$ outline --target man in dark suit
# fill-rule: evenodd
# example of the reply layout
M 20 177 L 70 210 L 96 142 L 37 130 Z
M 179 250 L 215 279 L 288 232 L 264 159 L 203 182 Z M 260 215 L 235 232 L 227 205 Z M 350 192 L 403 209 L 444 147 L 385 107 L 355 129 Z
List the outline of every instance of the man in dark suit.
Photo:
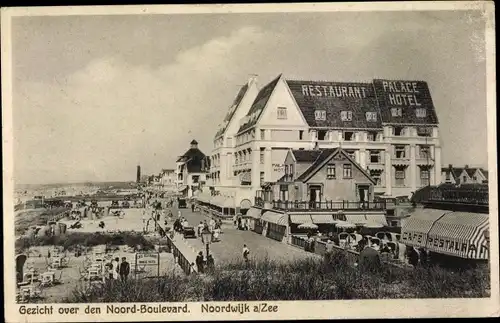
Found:
M 381 268 L 382 264 L 380 257 L 380 254 L 368 244 L 365 244 L 359 255 L 359 259 L 358 263 L 359 265 L 359 269 L 363 271 L 368 271 L 373 272 L 377 271 Z
M 119 272 L 121 279 L 123 282 L 127 281 L 128 276 L 130 272 L 130 266 L 128 262 L 126 261 L 126 257 L 122 257 L 122 261 L 119 267 Z

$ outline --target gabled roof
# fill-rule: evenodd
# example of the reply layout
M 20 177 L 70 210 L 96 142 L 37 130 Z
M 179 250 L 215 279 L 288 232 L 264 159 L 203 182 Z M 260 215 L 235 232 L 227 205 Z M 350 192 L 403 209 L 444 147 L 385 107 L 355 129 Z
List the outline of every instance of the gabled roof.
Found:
M 197 148 L 190 148 L 181 156 L 176 160 L 179 162 L 183 161 L 186 162 L 191 159 L 195 158 L 196 159 L 201 159 L 205 158 L 205 154 L 200 150 Z
M 374 79 L 373 84 L 379 107 L 383 123 L 400 124 L 438 125 L 438 119 L 430 92 L 427 83 L 423 81 L 392 80 Z M 401 108 L 402 112 L 402 117 L 392 117 L 391 108 Z M 416 117 L 416 108 L 424 108 L 426 111 L 426 117 Z M 415 85 L 416 92 L 414 92 L 413 85 Z
M 235 99 L 234 100 L 232 105 L 226 115 L 220 129 L 217 132 L 215 136 L 216 138 L 224 134 L 227 128 L 240 104 L 248 89 L 248 84 L 245 84 L 245 85 L 241 87 Z
M 367 171 L 363 169 L 360 165 L 347 154 L 345 152 L 342 148 L 337 148 L 333 149 L 320 149 L 321 153 L 317 157 L 309 168 L 304 171 L 296 180 L 304 182 L 311 178 L 315 174 L 323 167 L 324 167 L 325 163 L 332 159 L 335 155 L 341 154 L 350 162 L 364 174 L 369 180 L 375 184 L 376 182 L 370 175 Z M 306 150 L 302 150 L 302 152 Z
M 287 80 L 286 82 L 305 119 L 310 127 L 358 128 L 369 128 L 382 129 L 381 118 L 375 94 L 371 83 L 345 83 L 321 81 L 311 81 Z M 316 120 L 315 113 L 318 110 L 326 111 L 326 120 Z M 352 113 L 352 119 L 349 121 L 342 121 L 341 114 L 344 110 Z M 376 114 L 376 119 L 368 122 L 366 112 L 372 112 Z
M 246 118 L 250 119 L 247 122 L 240 126 L 238 133 L 246 130 L 255 125 L 270 98 L 272 93 L 278 82 L 281 77 L 281 73 L 280 75 L 261 89 L 257 95 L 246 117 Z
M 465 170 L 469 177 L 472 178 L 476 172 L 477 170 L 477 168 L 466 168 Z
M 321 150 L 291 150 L 291 152 L 297 163 L 310 163 L 314 162 L 323 151 Z

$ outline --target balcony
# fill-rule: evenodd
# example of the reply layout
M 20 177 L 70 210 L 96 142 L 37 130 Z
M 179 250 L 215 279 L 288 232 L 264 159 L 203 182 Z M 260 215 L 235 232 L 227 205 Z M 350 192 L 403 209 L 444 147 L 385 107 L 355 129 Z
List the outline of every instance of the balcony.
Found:
M 385 210 L 386 206 L 386 201 L 369 202 L 347 201 L 327 201 L 321 202 L 299 201 L 279 201 L 281 200 L 265 201 L 261 198 L 257 197 L 255 199 L 255 205 L 261 207 L 268 207 L 273 209 L 293 212 L 308 211 L 328 211 L 351 210 Z

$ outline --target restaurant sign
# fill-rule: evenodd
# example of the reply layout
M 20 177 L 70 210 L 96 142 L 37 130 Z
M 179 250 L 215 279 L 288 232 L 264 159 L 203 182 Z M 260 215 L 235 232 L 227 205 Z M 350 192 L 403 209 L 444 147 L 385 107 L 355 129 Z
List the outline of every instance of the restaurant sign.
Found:
M 427 237 L 423 233 L 409 232 L 402 232 L 401 238 L 403 243 L 407 243 L 410 245 L 414 245 L 424 247 L 430 250 L 451 254 L 466 258 L 481 259 L 486 259 L 488 252 L 488 247 L 484 245 L 476 245 L 471 243 L 467 243 L 448 238 L 432 237 Z

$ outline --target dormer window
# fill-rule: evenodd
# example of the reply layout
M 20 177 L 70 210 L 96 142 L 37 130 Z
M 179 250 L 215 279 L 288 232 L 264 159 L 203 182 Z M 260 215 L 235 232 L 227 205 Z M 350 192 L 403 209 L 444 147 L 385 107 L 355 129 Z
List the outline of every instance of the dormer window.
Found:
M 352 121 L 352 111 L 341 111 L 341 120 L 344 121 Z
M 377 139 L 377 132 L 368 132 L 367 137 L 368 141 L 376 141 Z
M 318 133 L 318 140 L 326 140 L 327 132 L 326 130 L 319 130 Z
M 324 110 L 316 110 L 315 113 L 315 120 L 318 121 L 325 121 L 326 119 L 326 111 Z
M 366 120 L 369 122 L 376 122 L 377 120 L 377 113 L 375 112 L 366 112 Z
M 391 108 L 391 113 L 392 117 L 402 117 L 402 108 Z
M 430 127 L 417 127 L 417 135 L 423 137 L 431 137 L 432 133 L 432 128 Z
M 416 110 L 415 108 L 416 116 L 416 117 L 421 118 L 425 118 L 426 116 L 426 109 L 422 108 L 417 108 Z
M 354 139 L 354 133 L 352 132 L 346 132 L 342 133 L 344 134 L 344 140 L 347 141 L 353 141 Z
M 394 135 L 397 136 L 402 136 L 404 132 L 403 130 L 405 129 L 402 127 L 394 127 Z

